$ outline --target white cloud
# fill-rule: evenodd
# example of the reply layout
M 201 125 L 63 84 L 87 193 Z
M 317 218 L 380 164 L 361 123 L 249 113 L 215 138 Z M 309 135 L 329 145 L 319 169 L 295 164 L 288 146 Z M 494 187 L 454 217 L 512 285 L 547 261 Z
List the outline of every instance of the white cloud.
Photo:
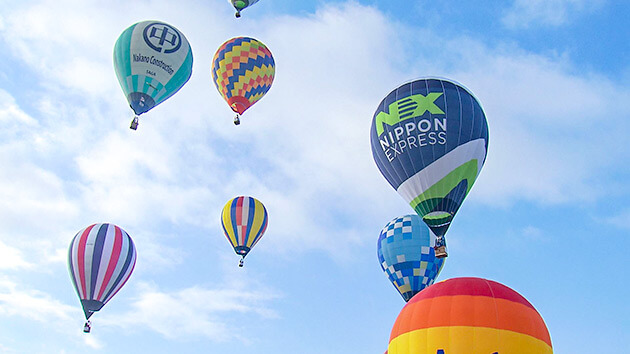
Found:
M 113 73 L 111 50 L 118 34 L 111 31 L 112 25 L 123 26 L 115 2 L 101 3 L 92 1 L 78 2 L 70 0 L 55 1 L 43 0 L 15 8 L 10 15 L 5 15 L 4 37 L 16 57 L 36 70 L 42 77 L 56 81 L 65 88 L 97 95 L 111 94 L 118 83 L 107 74 Z M 131 12 L 143 5 L 139 3 L 135 5 L 129 5 Z M 85 16 L 89 13 L 99 15 L 95 16 Z
M 15 98 L 0 89 L 0 269 L 22 272 L 29 267 L 65 262 L 68 243 L 76 231 L 94 222 L 115 222 L 131 233 L 139 250 L 137 291 L 127 311 L 99 313 L 98 324 L 157 332 L 168 339 L 203 337 L 216 341 L 229 340 L 249 323 L 237 323 L 232 317 L 249 315 L 266 320 L 282 316 L 272 305 L 281 295 L 258 284 L 245 290 L 232 282 L 222 286 L 199 284 L 173 289 L 148 283 L 153 275 L 189 266 L 188 244 L 177 240 L 211 233 L 220 238 L 219 216 L 222 205 L 234 195 L 253 195 L 264 201 L 270 213 L 269 230 L 254 252 L 292 255 L 316 249 L 340 259 L 354 257 L 353 246 L 372 245 L 381 227 L 395 215 L 413 212 L 383 180 L 372 160 L 369 144 L 369 125 L 377 103 L 398 83 L 421 75 L 449 76 L 466 85 L 480 98 L 490 122 L 489 160 L 469 198 L 481 204 L 510 206 L 521 200 L 543 204 L 589 202 L 611 193 L 606 176 L 618 169 L 614 161 L 628 161 L 629 155 L 617 143 L 627 140 L 629 90 L 610 79 L 571 66 L 570 56 L 547 57 L 494 43 L 490 46 L 469 38 L 446 38 L 426 30 L 405 29 L 371 7 L 350 3 L 323 6 L 316 14 L 235 22 L 227 3 L 224 11 L 208 11 L 205 4 L 174 8 L 165 1 L 155 1 L 155 9 L 141 9 L 147 2 L 43 1 L 13 3 L 0 14 L 0 37 L 10 46 L 6 53 L 32 70 L 33 81 L 20 82 Z M 194 76 L 180 92 L 142 118 L 138 132 L 127 129 L 131 113 L 118 87 L 111 63 L 112 45 L 121 31 L 136 20 L 137 14 L 171 22 L 187 34 L 195 54 Z M 245 114 L 241 127 L 231 125 L 232 114 L 211 84 L 210 60 L 218 45 L 234 34 L 255 33 L 276 55 L 277 79 L 268 95 Z M 38 323 L 47 320 L 93 348 L 104 348 L 97 335 L 82 336 L 75 320 L 82 317 L 78 306 L 68 306 L 49 295 L 0 279 L 0 316 L 22 316 Z M 521 24 L 543 23 L 557 25 L 586 10 L 584 2 L 555 2 L 561 17 L 549 16 L 540 1 L 521 11 L 526 17 L 512 20 Z M 524 237 L 544 237 L 544 231 L 531 226 L 513 232 Z M 630 224 L 628 215 L 622 213 L 608 221 L 622 228 Z M 234 269 L 237 257 L 224 245 Z M 37 319 L 31 317 L 33 305 L 42 310 Z M 235 281 L 250 284 L 251 280 L 235 277 Z
M 53 323 L 62 324 L 65 326 L 73 322 L 72 318 L 80 318 L 81 312 L 75 307 L 64 304 L 53 298 L 47 294 L 37 290 L 24 290 L 16 283 L 6 278 L 0 278 L 0 316 L 19 316 L 42 323 Z
M 238 325 L 232 323 L 227 319 L 236 313 L 270 319 L 277 317 L 276 312 L 267 307 L 267 303 L 277 298 L 277 294 L 267 289 L 253 286 L 241 286 L 230 284 L 214 289 L 210 289 L 199 286 L 195 286 L 181 290 L 170 292 L 161 291 L 154 285 L 141 282 L 138 286 L 140 295 L 131 305 L 132 309 L 128 312 L 118 316 L 102 316 L 99 321 L 105 325 L 120 326 L 127 329 L 139 326 L 145 326 L 167 338 L 181 340 L 201 336 L 220 342 L 235 340 L 247 341 L 247 336 L 238 335 L 245 330 Z M 254 279 L 248 279 L 250 285 Z
M 488 119 L 490 138 L 487 161 L 469 198 L 489 204 L 507 206 L 518 200 L 527 200 L 542 204 L 577 202 L 591 202 L 614 192 L 604 177 L 624 167 L 617 162 L 629 159 L 627 150 L 617 148 L 618 141 L 623 141 L 623 133 L 629 129 L 627 110 L 622 108 L 630 101 L 630 90 L 617 84 L 611 79 L 574 68 L 567 56 L 546 57 L 525 52 L 520 49 L 506 46 L 490 47 L 471 39 L 456 38 L 439 42 L 444 54 L 420 58 L 418 66 L 426 64 L 441 75 L 455 79 L 469 88 L 481 102 Z M 433 42 L 436 38 L 429 38 L 426 42 Z
M 118 88 L 111 64 L 111 50 L 117 34 L 136 20 L 129 16 L 98 16 L 97 25 L 79 34 L 86 7 L 67 8 L 68 24 L 57 28 L 54 35 L 45 29 L 60 13 L 42 11 L 56 7 L 46 0 L 35 6 L 25 5 L 14 14 L 24 16 L 23 24 L 6 16 L 2 34 L 18 57 L 23 57 L 44 82 L 35 117 L 27 115 L 10 97 L 0 98 L 9 104 L 0 113 L 0 120 L 26 122 L 5 131 L 14 135 L 0 144 L 0 159 L 16 168 L 10 175 L 0 173 L 5 189 L 0 188 L 5 200 L 20 200 L 6 216 L 16 227 L 40 214 L 63 222 L 57 234 L 71 233 L 92 222 L 111 222 L 155 236 L 149 243 L 157 255 L 165 250 L 169 232 L 160 231 L 164 224 L 186 225 L 214 232 L 219 230 L 218 216 L 224 203 L 234 195 L 254 195 L 266 204 L 270 213 L 269 238 L 256 247 L 264 251 L 291 253 L 320 248 L 340 259 L 347 256 L 337 242 L 350 245 L 371 242 L 370 228 L 383 226 L 394 214 L 377 221 L 384 210 L 411 212 L 380 175 L 373 162 L 369 142 L 369 126 L 376 105 L 397 83 L 426 74 L 452 77 L 472 89 L 485 107 L 490 126 L 489 158 L 470 198 L 487 204 L 509 205 L 518 199 L 547 204 L 594 200 L 609 191 L 597 177 L 615 168 L 612 161 L 626 156 L 613 145 L 628 123 L 612 108 L 629 101 L 629 91 L 602 77 L 572 69 L 569 56 L 543 57 L 512 47 L 491 47 L 470 38 L 444 38 L 428 31 L 412 32 L 392 23 L 374 8 L 351 3 L 324 6 L 308 17 L 290 16 L 236 23 L 211 12 L 202 20 L 188 18 L 185 11 L 174 11 L 168 19 L 187 34 L 196 56 L 193 77 L 180 92 L 142 118 L 138 132 L 127 129 L 130 112 Z M 269 46 L 276 57 L 277 75 L 272 90 L 243 116 L 243 124 L 235 128 L 231 122 L 232 114 L 212 85 L 209 72 L 211 56 L 219 45 L 237 29 L 241 33 L 256 28 L 257 37 Z M 44 67 L 54 67 L 56 72 L 93 69 L 104 77 L 94 79 L 50 74 Z M 155 264 L 164 267 L 182 262 L 183 252 L 175 249 L 167 258 L 153 257 Z M 602 115 L 620 128 L 614 131 L 602 129 Z M 135 5 L 121 2 L 121 13 L 130 13 Z M 98 5 L 97 10 L 107 14 L 109 5 Z M 409 43 L 424 50 L 416 53 L 409 50 Z M 209 34 L 206 23 L 212 20 L 215 25 Z M 56 250 L 49 259 L 61 259 Z
M 4 243 L 0 239 L 0 269 L 10 269 L 29 268 L 33 266 L 27 262 L 23 259 L 22 252 L 18 249 L 9 246 Z
M 511 7 L 507 10 L 502 20 L 507 27 L 514 28 L 525 28 L 537 23 L 552 26 L 558 26 L 563 25 L 571 21 L 578 14 L 596 9 L 604 3 L 604 0 L 515 0 Z
M 44 327 L 62 335 L 66 342 L 69 340 L 75 343 L 83 342 L 87 346 L 94 349 L 100 349 L 104 346 L 96 337 L 86 338 L 80 330 L 81 323 L 80 320 L 84 315 L 78 306 L 72 306 L 64 304 L 47 293 L 34 289 L 28 289 L 18 283 L 13 281 L 6 277 L 0 277 L 0 317 L 21 317 L 30 321 L 38 323 L 38 326 Z

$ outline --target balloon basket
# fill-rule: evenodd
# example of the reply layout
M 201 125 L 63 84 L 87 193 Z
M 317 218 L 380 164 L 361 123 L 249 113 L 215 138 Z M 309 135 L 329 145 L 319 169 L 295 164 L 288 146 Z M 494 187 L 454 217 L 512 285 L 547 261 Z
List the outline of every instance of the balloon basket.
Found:
M 234 123 L 235 125 L 239 125 L 240 123 L 240 118 L 238 114 L 234 117 Z
M 138 130 L 137 129 L 139 122 L 138 116 L 134 116 L 134 117 L 130 125 L 130 129 L 134 130 Z
M 444 258 L 448 257 L 448 253 L 446 251 L 446 246 L 442 245 L 443 246 L 435 246 L 434 248 L 435 252 L 435 256 L 438 258 Z

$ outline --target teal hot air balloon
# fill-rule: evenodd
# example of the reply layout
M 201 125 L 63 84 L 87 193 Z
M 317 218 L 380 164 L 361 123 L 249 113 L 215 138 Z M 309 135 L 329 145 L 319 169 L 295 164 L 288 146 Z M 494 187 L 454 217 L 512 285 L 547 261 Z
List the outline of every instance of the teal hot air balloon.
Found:
M 138 116 L 150 110 L 177 92 L 190 78 L 192 71 L 193 58 L 190 44 L 184 35 L 174 27 L 161 21 L 144 21 L 135 24 L 125 30 L 117 40 L 114 49 L 114 67 L 121 87 L 135 115 L 130 128 L 136 130 L 138 123 Z
M 428 286 L 433 284 L 445 263 L 445 258 L 437 258 L 433 247 L 435 243 L 436 238 L 418 215 L 407 215 L 406 216 L 394 218 L 382 229 L 377 242 L 377 254 L 381 267 L 405 301 L 409 301 L 414 295 Z
M 228 0 L 229 3 L 235 8 L 236 12 L 235 14 L 236 18 L 240 18 L 241 17 L 241 13 L 240 12 L 244 9 L 258 2 L 260 0 Z
M 486 158 L 488 143 L 488 125 L 482 108 L 471 92 L 456 82 L 439 78 L 424 78 L 405 83 L 388 94 L 379 105 L 373 117 L 370 134 L 373 157 L 380 171 L 393 188 L 405 199 L 437 236 L 436 249 L 438 257 L 447 257 L 444 235 L 480 172 Z

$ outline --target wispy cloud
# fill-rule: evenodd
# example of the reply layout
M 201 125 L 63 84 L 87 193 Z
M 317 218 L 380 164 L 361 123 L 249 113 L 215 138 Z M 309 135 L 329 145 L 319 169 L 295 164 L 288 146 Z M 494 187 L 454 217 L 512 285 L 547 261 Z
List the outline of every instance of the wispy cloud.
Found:
M 9 246 L 5 244 L 0 240 L 0 269 L 10 269 L 29 268 L 33 265 L 25 261 L 20 250 L 16 248 Z
M 505 25 L 510 28 L 525 28 L 533 25 L 560 26 L 572 21 L 577 15 L 594 10 L 601 6 L 606 1 L 602 0 L 515 0 L 512 5 L 506 12 L 502 20 Z
M 526 200 L 542 204 L 553 204 L 579 201 L 592 202 L 615 191 L 601 178 L 625 168 L 617 162 L 630 158 L 627 151 L 615 147 L 629 127 L 626 110 L 622 109 L 630 97 L 630 90 L 611 79 L 593 73 L 576 70 L 567 56 L 549 57 L 534 54 L 509 46 L 489 47 L 473 40 L 460 38 L 441 44 L 449 54 L 431 58 L 440 63 L 440 57 L 452 59 L 443 61 L 447 66 L 435 68 L 469 87 L 481 102 L 488 119 L 490 138 L 487 161 L 471 194 L 472 199 L 495 205 L 509 205 L 517 200 Z M 466 63 L 465 69 L 455 65 L 454 61 Z M 423 58 L 423 62 L 429 62 L 430 58 Z
M 603 221 L 606 223 L 622 229 L 630 229 L 630 209 L 621 210 L 618 214 L 611 216 L 603 218 Z
M 95 337 L 91 338 L 87 338 L 83 336 L 80 330 L 80 324 L 75 320 L 83 317 L 82 312 L 78 306 L 71 306 L 63 303 L 46 293 L 35 289 L 28 288 L 6 277 L 0 277 L 0 317 L 10 318 L 18 317 L 39 323 L 39 325 L 62 335 L 66 340 L 70 340 L 75 343 L 83 343 L 87 346 L 94 349 L 99 349 L 103 347 L 102 343 Z
M 37 290 L 24 290 L 16 283 L 6 278 L 0 278 L 0 314 L 7 316 L 22 316 L 38 322 L 59 323 L 69 323 L 75 315 L 79 315 L 80 311 L 76 308 L 62 303 L 47 294 Z
M 102 316 L 99 321 L 105 325 L 122 327 L 127 329 L 140 327 L 146 327 L 170 339 L 184 340 L 188 338 L 202 336 L 214 341 L 223 342 L 233 340 L 248 340 L 237 333 L 243 333 L 245 329 L 227 319 L 236 313 L 248 316 L 256 316 L 268 319 L 274 318 L 278 316 L 275 311 L 268 307 L 270 302 L 279 297 L 277 293 L 265 288 L 253 286 L 244 287 L 227 284 L 223 286 L 212 289 L 196 286 L 180 290 L 168 292 L 162 291 L 155 285 L 147 283 L 142 283 L 137 286 L 139 295 L 131 304 L 131 310 L 126 313 L 116 316 L 108 315 Z
M 202 33 L 206 22 L 184 21 L 180 13 L 173 13 L 173 23 L 185 23 L 196 58 L 194 77 L 177 95 L 142 118 L 139 132 L 127 130 L 128 111 L 111 66 L 111 47 L 118 33 L 130 24 L 115 16 L 101 16 L 101 26 L 88 26 L 99 33 L 76 33 L 76 27 L 62 25 L 53 35 L 41 27 L 56 15 L 28 5 L 16 11 L 35 27 L 33 31 L 21 31 L 23 24 L 6 15 L 2 34 L 18 55 L 34 57 L 25 61 L 45 82 L 36 117 L 29 116 L 5 93 L 4 119 L 23 122 L 31 128 L 22 130 L 34 144 L 12 135 L 0 145 L 5 163 L 15 168 L 1 176 L 3 196 L 18 203 L 4 206 L 13 223 L 23 224 L 36 213 L 64 221 L 64 230 L 78 229 L 92 222 L 109 221 L 157 235 L 166 222 L 219 231 L 218 216 L 224 202 L 241 193 L 256 196 L 268 206 L 273 221 L 267 231 L 275 235 L 258 247 L 278 253 L 320 248 L 333 255 L 340 252 L 336 242 L 363 243 L 370 226 L 362 222 L 387 210 L 407 210 L 381 176 L 373 163 L 369 145 L 369 126 L 376 104 L 399 82 L 422 75 L 439 75 L 454 78 L 469 87 L 480 99 L 490 121 L 489 159 L 470 198 L 489 204 L 509 205 L 518 200 L 552 203 L 593 200 L 606 193 L 606 185 L 592 182 L 624 154 L 614 149 L 612 137 L 623 132 L 599 129 L 595 117 L 607 116 L 622 128 L 627 120 L 611 107 L 630 101 L 628 90 L 596 75 L 582 72 L 577 76 L 570 68 L 570 57 L 541 57 L 513 47 L 491 47 L 469 38 L 441 38 L 439 34 L 425 31 L 421 37 L 398 28 L 374 8 L 351 3 L 322 7 L 316 14 L 255 21 L 243 26 L 258 26 L 259 37 L 277 57 L 277 76 L 271 91 L 243 117 L 242 127 L 231 126 L 231 113 L 209 81 L 210 56 L 229 30 L 219 30 L 202 41 L 195 33 Z M 37 56 L 62 72 L 77 66 L 66 57 L 87 58 L 88 52 L 95 69 L 108 77 L 96 81 L 105 91 L 77 90 L 70 96 L 56 88 L 75 85 L 82 88 L 89 82 L 46 73 Z M 414 58 L 405 52 L 406 35 L 425 50 Z M 78 8 L 63 15 L 71 21 L 85 10 Z M 218 17 L 216 29 L 235 25 Z M 174 252 L 170 260 L 177 263 L 182 253 Z M 579 3 L 559 3 L 555 6 L 584 6 Z M 97 46 L 91 39 L 95 36 L 103 39 Z M 362 18 L 360 27 L 351 19 Z M 157 237 L 155 247 L 165 240 Z M 47 9 L 56 7 L 44 2 Z
M 5 19 L 5 34 L 15 48 L 26 48 L 44 58 L 52 57 L 47 42 L 52 39 L 58 49 L 55 63 L 67 70 L 75 66 L 58 54 L 80 57 L 90 53 L 99 71 L 109 72 L 106 86 L 117 99 L 102 98 L 102 93 L 86 90 L 69 99 L 53 88 L 47 91 L 38 105 L 42 118 L 27 116 L 9 96 L 5 115 L 15 121 L 23 120 L 34 127 L 24 131 L 48 151 L 67 157 L 53 171 L 40 162 L 50 156 L 14 137 L 0 146 L 12 151 L 4 159 L 17 170 L 2 180 L 12 179 L 4 200 L 19 200 L 24 206 L 10 220 L 28 219 L 38 209 L 74 224 L 110 221 L 157 234 L 163 222 L 175 222 L 217 231 L 219 210 L 228 198 L 245 193 L 258 197 L 269 207 L 272 220 L 268 250 L 291 252 L 312 248 L 323 249 L 332 254 L 339 251 L 336 242 L 364 243 L 362 223 L 352 223 L 380 214 L 383 209 L 401 210 L 404 206 L 373 165 L 369 144 L 369 125 L 376 105 L 399 81 L 427 74 L 444 75 L 464 83 L 478 96 L 486 110 L 490 126 L 489 158 L 470 199 L 504 206 L 519 200 L 553 203 L 596 199 L 606 188 L 591 182 L 612 161 L 610 132 L 596 128 L 593 118 L 607 115 L 623 126 L 623 117 L 612 114 L 612 106 L 628 100 L 629 91 L 591 73 L 572 74 L 568 57 L 549 58 L 528 53 L 517 48 L 491 47 L 469 38 L 442 38 L 434 32 L 413 39 L 428 50 L 415 58 L 405 57 L 404 44 L 409 33 L 403 31 L 403 38 L 392 40 L 399 29 L 373 8 L 352 3 L 327 7 L 308 17 L 288 16 L 259 24 L 259 36 L 277 57 L 277 77 L 269 94 L 244 116 L 242 127 L 231 126 L 231 114 L 203 72 L 209 67 L 210 55 L 223 40 L 220 32 L 203 41 L 194 40 L 205 24 L 188 21 L 196 60 L 194 77 L 178 94 L 143 118 L 138 133 L 126 129 L 126 109 L 111 67 L 111 45 L 119 31 L 128 25 L 118 20 L 94 27 L 108 28 L 107 33 L 77 34 L 72 26 L 58 28 L 55 37 L 71 36 L 75 42 L 52 38 L 45 30 L 21 36 L 19 23 Z M 48 23 L 53 15 L 28 6 L 21 11 L 29 21 Z M 75 80 L 40 73 L 47 87 L 69 84 Z M 104 41 L 96 49 L 88 39 L 101 34 Z M 201 102 L 209 102 L 202 110 L 189 109 Z M 112 124 L 111 114 L 117 115 L 118 124 Z M 361 18 L 363 26 L 357 26 L 353 18 Z M 40 70 L 36 60 L 26 62 Z M 75 100 L 88 103 L 74 107 Z M 441 50 L 430 50 L 438 42 Z M 578 151 L 568 146 L 584 146 Z M 26 176 L 16 181 L 15 174 Z M 395 58 L 386 53 L 400 53 Z

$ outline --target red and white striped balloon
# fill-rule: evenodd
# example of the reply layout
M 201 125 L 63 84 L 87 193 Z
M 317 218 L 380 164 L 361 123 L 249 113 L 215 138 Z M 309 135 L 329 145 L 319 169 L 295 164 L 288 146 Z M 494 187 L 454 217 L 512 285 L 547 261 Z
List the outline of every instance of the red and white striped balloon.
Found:
M 90 225 L 77 233 L 70 244 L 68 260 L 70 275 L 80 300 L 87 320 L 95 312 L 99 310 L 117 293 L 129 278 L 134 268 L 136 259 L 136 249 L 130 236 L 121 228 L 113 224 L 103 223 Z

